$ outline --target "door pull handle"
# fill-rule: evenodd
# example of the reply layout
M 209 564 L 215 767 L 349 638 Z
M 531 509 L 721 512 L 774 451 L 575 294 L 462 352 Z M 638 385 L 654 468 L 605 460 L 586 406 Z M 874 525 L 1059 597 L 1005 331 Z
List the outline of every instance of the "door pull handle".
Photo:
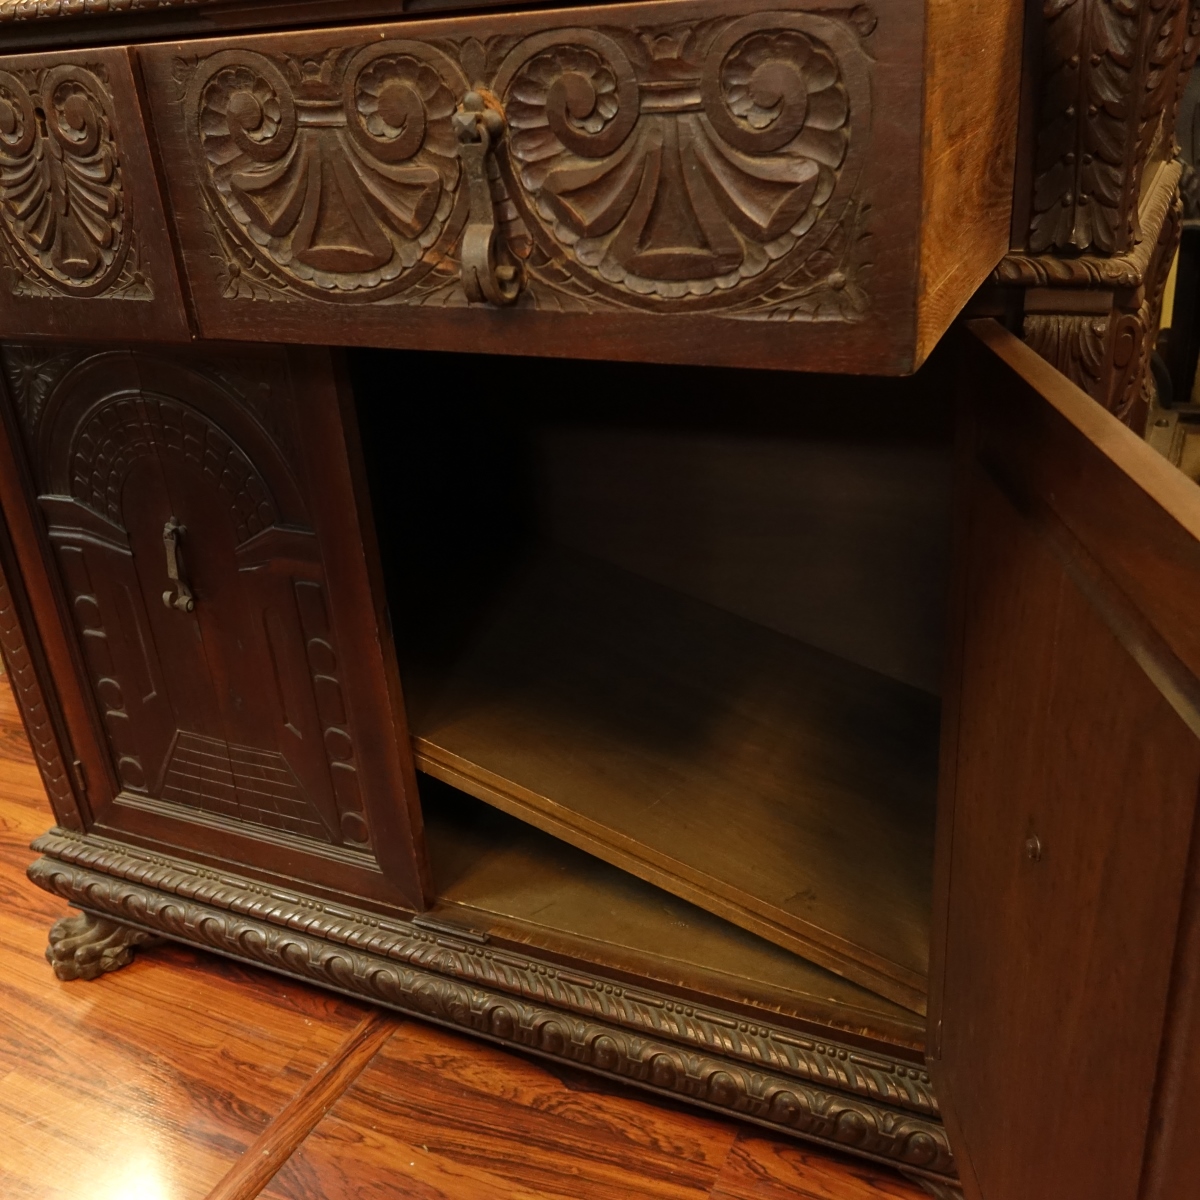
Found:
M 469 202 L 467 223 L 463 236 L 461 255 L 461 280 L 469 302 L 506 306 L 516 301 L 525 283 L 524 273 L 518 261 L 502 251 L 491 182 L 495 150 L 505 134 L 505 119 L 499 108 L 490 106 L 479 92 L 471 91 L 466 94 L 452 120 L 457 136 L 460 161 L 463 167 Z
M 192 612 L 195 606 L 195 598 L 182 573 L 179 550 L 180 540 L 187 530 L 173 516 L 164 525 L 163 538 L 166 556 L 167 577 L 175 584 L 175 591 L 168 589 L 162 593 L 164 606 L 186 612 Z

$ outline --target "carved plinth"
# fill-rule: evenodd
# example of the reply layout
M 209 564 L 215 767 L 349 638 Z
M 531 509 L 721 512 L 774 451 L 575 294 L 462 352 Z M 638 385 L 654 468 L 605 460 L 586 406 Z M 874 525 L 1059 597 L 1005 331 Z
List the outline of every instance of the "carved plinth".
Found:
M 135 947 L 158 944 L 162 939 L 140 930 L 85 912 L 62 918 L 51 928 L 46 956 L 59 980 L 92 980 L 105 973 L 119 969 L 131 963 Z
M 101 840 L 56 829 L 34 844 L 44 856 L 29 867 L 30 879 L 51 893 L 182 941 L 498 1042 L 630 1082 L 659 1094 L 687 1101 L 904 1169 L 915 1181 L 953 1187 L 957 1170 L 926 1069 L 913 1061 L 684 1002 L 678 998 L 492 945 L 489 940 L 461 939 L 398 919 L 387 919 Z M 148 936 L 125 929 L 135 940 Z

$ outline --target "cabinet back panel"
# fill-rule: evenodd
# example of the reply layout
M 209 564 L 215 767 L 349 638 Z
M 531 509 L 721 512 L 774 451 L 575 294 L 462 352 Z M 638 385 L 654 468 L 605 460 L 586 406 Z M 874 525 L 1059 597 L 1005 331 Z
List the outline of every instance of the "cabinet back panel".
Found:
M 938 352 L 916 376 L 902 380 L 795 377 L 777 373 L 548 360 L 507 360 L 484 356 L 362 351 L 351 354 L 383 552 L 392 582 L 391 602 L 401 625 L 423 632 L 401 649 L 416 654 L 438 631 L 462 637 L 514 566 L 539 537 L 587 554 L 928 692 L 939 691 L 949 542 L 950 426 L 946 356 Z M 431 402 L 434 380 L 455 380 Z
M 537 442 L 543 527 L 551 539 L 799 640 L 930 692 L 939 691 L 947 565 L 950 475 L 948 455 L 942 446 L 914 444 L 859 446 L 839 441 L 604 429 L 551 428 L 540 432 Z

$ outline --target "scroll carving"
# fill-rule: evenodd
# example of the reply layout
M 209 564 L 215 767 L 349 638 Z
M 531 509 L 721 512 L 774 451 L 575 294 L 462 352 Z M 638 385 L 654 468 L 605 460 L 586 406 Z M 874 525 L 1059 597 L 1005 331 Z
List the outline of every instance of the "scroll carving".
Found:
M 833 1040 L 808 1038 L 766 1022 L 749 1021 L 621 984 L 581 968 L 563 970 L 533 958 L 463 941 L 403 920 L 369 916 L 340 904 L 326 905 L 310 897 L 107 841 L 54 830 L 36 841 L 34 850 L 89 873 L 103 875 L 282 929 L 304 928 L 313 936 L 333 946 L 371 952 L 387 960 L 551 1007 L 574 1016 L 606 1023 L 748 1065 L 759 1064 L 775 1073 L 935 1120 L 939 1112 L 926 1069 L 914 1063 L 863 1051 Z
M 28 870 L 35 883 L 96 913 L 439 1021 L 767 1123 L 801 1136 L 866 1153 L 946 1184 L 954 1182 L 954 1160 L 922 1067 L 710 1011 L 587 973 L 424 931 L 408 923 L 371 917 L 152 855 L 55 832 L 34 844 L 45 855 Z
M 517 303 L 531 307 L 709 312 L 774 319 L 855 320 L 867 311 L 869 204 L 856 191 L 871 129 L 869 61 L 860 43 L 871 24 L 859 9 L 839 17 L 785 11 L 641 28 L 562 27 L 519 38 L 387 41 L 312 58 L 229 49 L 176 67 L 186 120 L 212 223 L 218 269 L 226 297 L 419 304 Z
M 200 63 L 188 89 L 186 102 L 202 161 L 211 206 L 226 235 L 254 260 L 265 261 L 277 285 L 304 295 L 352 301 L 377 300 L 411 287 L 437 264 L 466 217 L 452 116 L 466 83 L 457 65 L 437 49 L 417 42 L 397 41 L 367 46 L 345 61 L 334 53 L 318 59 L 271 59 L 255 51 L 225 50 Z
M 10 288 L 15 295 L 91 296 L 103 293 L 118 297 L 148 299 L 152 291 L 137 263 L 121 155 L 114 136 L 111 95 L 102 70 L 75 64 L 20 72 L 0 69 L 0 231 L 10 259 Z
M 640 39 L 584 29 L 554 31 L 523 40 L 501 65 L 495 86 L 508 115 L 513 196 L 549 256 L 617 302 L 669 310 L 732 305 L 748 293 L 758 293 L 795 268 L 810 235 L 843 207 L 856 179 L 862 141 L 869 126 L 869 99 L 853 42 L 843 28 L 818 16 L 779 14 L 642 32 Z

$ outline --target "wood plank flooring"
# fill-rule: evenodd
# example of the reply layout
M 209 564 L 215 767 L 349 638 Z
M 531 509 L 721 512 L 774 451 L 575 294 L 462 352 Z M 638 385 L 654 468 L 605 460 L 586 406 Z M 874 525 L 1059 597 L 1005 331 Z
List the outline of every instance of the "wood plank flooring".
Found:
M 166 946 L 139 954 L 131 966 L 94 982 L 58 983 L 43 958 L 47 929 L 67 908 L 25 879 L 29 842 L 50 823 L 49 810 L 5 679 L 0 685 L 0 1197 L 9 1200 L 304 1200 L 921 1200 L 923 1194 L 891 1174 L 723 1120 L 654 1101 L 602 1079 L 539 1062 L 182 947 Z

